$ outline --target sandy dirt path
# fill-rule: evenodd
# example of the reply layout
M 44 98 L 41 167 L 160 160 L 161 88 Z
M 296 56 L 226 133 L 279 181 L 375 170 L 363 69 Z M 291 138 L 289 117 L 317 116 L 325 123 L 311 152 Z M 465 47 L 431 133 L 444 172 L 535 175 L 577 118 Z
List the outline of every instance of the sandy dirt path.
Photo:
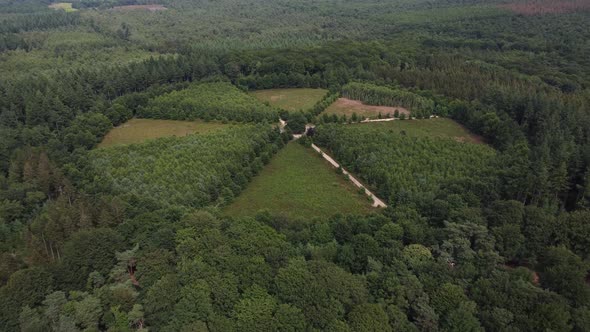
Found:
M 380 199 L 370 191 L 359 181 L 347 171 L 342 167 L 343 174 L 347 175 L 352 183 L 359 188 L 364 189 L 366 195 L 370 197 L 373 201 L 373 207 L 379 207 L 384 208 L 388 206 Z M 314 144 L 312 144 L 312 148 L 316 151 L 333 166 L 338 169 L 340 166 L 334 159 L 324 152 L 317 146 Z
M 363 189 L 366 195 L 370 197 L 373 201 L 372 207 L 386 208 L 387 206 L 383 201 L 375 195 L 369 190 L 359 181 L 351 174 L 343 168 L 342 168 L 343 174 L 346 175 L 355 186 Z M 312 144 L 312 148 L 317 152 L 334 167 L 337 168 L 341 167 L 335 160 L 323 151 L 316 145 Z M 279 125 L 282 130 L 286 124 L 285 120 L 280 119 Z M 296 140 L 302 137 L 304 134 L 294 134 L 293 137 Z M 306 133 L 309 128 L 314 127 L 311 125 L 306 125 Z

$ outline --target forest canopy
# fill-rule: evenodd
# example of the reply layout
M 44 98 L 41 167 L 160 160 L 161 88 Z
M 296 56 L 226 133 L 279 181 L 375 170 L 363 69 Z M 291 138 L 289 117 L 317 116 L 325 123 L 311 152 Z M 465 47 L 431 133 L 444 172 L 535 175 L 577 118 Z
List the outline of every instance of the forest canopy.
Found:
M 0 0 L 0 331 L 590 331 L 590 56 L 589 0 L 391 0 L 164 1 L 134 0 L 84 0 L 61 4 L 37 0 Z M 324 186 L 348 186 L 343 192 L 364 203 L 369 190 L 388 206 L 343 213 L 304 216 L 275 213 L 276 207 L 225 216 L 222 211 L 260 176 L 285 177 L 284 170 L 269 167 L 280 150 L 300 143 L 295 150 L 313 154 L 317 176 L 333 172 L 320 183 Z M 145 118 L 205 123 L 220 128 L 179 137 L 162 137 L 123 146 L 96 147 L 109 132 Z M 368 124 L 357 114 L 325 114 L 326 109 L 344 97 L 373 106 L 407 108 L 411 114 L 377 114 Z M 271 97 L 275 91 L 296 91 L 297 105 L 272 106 L 253 97 L 254 93 Z M 299 203 L 324 193 L 312 183 L 302 192 Z M 298 191 L 280 190 L 287 209 Z M 293 175 L 311 171 L 304 159 L 289 166 L 299 168 Z M 315 99 L 303 100 L 306 90 L 319 92 Z M 314 209 L 334 203 L 316 199 Z M 355 187 L 350 177 L 358 178 L 361 188 Z M 275 201 L 258 197 L 262 205 Z

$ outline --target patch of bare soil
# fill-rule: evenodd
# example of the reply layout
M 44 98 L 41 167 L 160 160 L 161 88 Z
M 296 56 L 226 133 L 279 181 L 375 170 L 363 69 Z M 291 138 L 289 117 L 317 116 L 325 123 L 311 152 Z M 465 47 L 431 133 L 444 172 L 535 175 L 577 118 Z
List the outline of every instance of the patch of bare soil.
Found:
M 117 11 L 126 10 L 147 10 L 152 12 L 159 11 L 167 10 L 167 8 L 162 5 L 157 4 L 153 4 L 151 5 L 135 5 L 117 6 L 113 7 L 113 10 L 119 10 Z
M 408 110 L 402 107 L 379 106 L 367 105 L 359 101 L 346 98 L 339 98 L 332 106 L 336 109 L 342 109 L 352 113 L 352 112 L 356 112 L 358 115 L 362 115 L 366 113 L 374 114 L 375 113 L 381 113 L 384 115 L 388 114 L 392 114 L 397 110 L 401 114 L 405 114 L 409 115 L 410 113 Z
M 535 15 L 557 13 L 564 13 L 573 12 L 581 10 L 586 10 L 590 9 L 590 0 L 536 0 L 534 1 L 528 1 L 525 3 L 514 3 L 501 5 L 498 7 L 510 10 L 516 13 L 524 15 Z

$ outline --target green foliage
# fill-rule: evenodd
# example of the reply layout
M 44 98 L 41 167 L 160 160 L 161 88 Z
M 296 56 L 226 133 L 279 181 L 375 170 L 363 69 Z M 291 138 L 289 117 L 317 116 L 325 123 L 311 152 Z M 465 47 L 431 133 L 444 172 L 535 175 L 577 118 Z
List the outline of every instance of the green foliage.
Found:
M 68 289 L 83 289 L 86 283 L 89 274 L 94 271 L 99 272 L 103 276 L 107 275 L 115 262 L 115 252 L 122 249 L 123 243 L 121 236 L 112 229 L 93 229 L 81 231 L 73 235 L 71 239 L 66 243 L 63 252 L 64 258 L 60 268 L 62 281 L 69 285 Z
M 20 270 L 12 274 L 6 285 L 0 288 L 0 329 L 8 331 L 17 330 L 21 308 L 38 306 L 54 286 L 54 279 L 51 273 L 44 269 L 39 267 Z M 27 323 L 29 318 L 39 319 L 32 310 L 27 310 L 25 315 Z M 37 328 L 40 322 L 34 322 L 33 327 Z
M 255 177 L 242 194 L 237 197 L 223 212 L 228 215 L 236 217 L 243 216 L 254 216 L 261 210 L 265 210 L 274 215 L 282 215 L 287 217 L 298 218 L 328 217 L 336 213 L 354 213 L 365 214 L 373 211 L 369 202 L 358 196 L 354 186 L 349 182 L 334 172 L 331 166 L 316 152 L 293 141 L 282 149 L 262 170 L 259 175 Z
M 541 280 L 544 286 L 562 294 L 575 304 L 580 305 L 587 302 L 590 297 L 590 287 L 585 282 L 589 265 L 570 251 L 563 247 L 549 247 L 542 256 L 539 264 Z
M 96 174 L 104 181 L 111 184 L 114 193 L 135 196 L 157 206 L 165 206 L 169 203 L 195 207 L 202 207 L 214 202 L 223 203 L 229 201 L 239 193 L 253 176 L 262 168 L 261 155 L 273 155 L 278 150 L 279 132 L 267 125 L 231 127 L 226 130 L 200 135 L 194 135 L 181 138 L 166 138 L 140 144 L 93 151 L 93 164 Z
M 381 306 L 377 304 L 363 304 L 354 308 L 350 313 L 348 319 L 352 331 L 358 332 L 365 331 L 393 331 L 389 324 L 387 315 Z
M 113 5 L 144 4 L 143 0 L 76 1 L 74 7 L 100 7 L 75 13 L 52 10 L 43 2 L 0 0 L 0 286 L 0 331 L 154 330 L 215 331 L 266 330 L 313 331 L 389 330 L 412 331 L 588 331 L 588 214 L 590 195 L 589 38 L 588 12 L 571 1 L 536 1 L 534 5 L 483 0 L 317 1 L 202 1 L 166 0 L 167 10 L 152 12 L 135 8 L 102 10 Z M 199 206 L 211 212 L 232 200 L 290 137 L 271 128 L 251 126 L 194 138 L 171 138 L 109 152 L 88 152 L 111 127 L 149 110 L 151 117 L 273 123 L 292 114 L 271 109 L 237 90 L 285 88 L 326 88 L 332 92 L 311 107 L 309 95 L 287 99 L 286 108 L 306 108 L 305 116 L 312 120 L 344 91 L 378 104 L 407 104 L 416 119 L 433 114 L 452 117 L 499 150 L 464 143 L 480 140 L 445 119 L 395 121 L 363 127 L 345 124 L 353 116 L 322 116 L 317 121 L 342 125 L 319 126 L 315 139 L 331 149 L 336 158 L 394 204 L 375 216 L 329 215 L 359 211 L 346 192 L 328 190 L 340 183 L 322 175 L 323 164 L 285 158 L 279 168 L 286 182 L 271 178 L 268 196 L 256 195 L 273 213 L 258 213 L 256 219 L 243 218 L 249 204 L 238 205 L 231 220 L 202 211 L 185 215 Z M 299 201 L 276 187 L 294 188 L 295 178 L 308 184 Z M 307 209 L 304 218 L 291 219 L 288 214 L 298 208 Z M 509 11 L 520 8 L 531 10 L 524 15 Z
M 452 140 L 408 137 L 391 131 L 384 131 L 380 128 L 362 125 L 348 126 L 324 125 L 317 128 L 314 140 L 317 144 L 326 148 L 350 171 L 359 175 L 368 185 L 377 188 L 377 196 L 388 198 L 393 202 L 402 203 L 405 195 L 412 192 L 436 192 L 440 185 L 448 181 L 462 181 L 471 178 L 476 174 L 491 172 L 490 162 L 494 155 L 494 151 L 487 146 L 458 143 Z
M 244 122 L 278 122 L 278 112 L 270 107 L 261 103 L 255 98 L 244 93 L 229 83 L 219 82 L 217 83 L 207 83 L 195 84 L 183 90 L 171 92 L 154 98 L 149 101 L 146 107 L 140 109 L 138 115 L 142 117 L 161 119 L 184 120 L 202 119 L 207 120 L 230 120 Z
M 307 119 L 303 113 L 299 112 L 291 114 L 290 113 L 286 128 L 290 129 L 294 134 L 301 134 L 305 132 L 307 123 Z
M 342 87 L 342 95 L 348 98 L 361 101 L 370 105 L 393 106 L 401 106 L 410 110 L 414 116 L 420 115 L 429 116 L 434 112 L 434 102 L 417 94 L 411 92 L 398 89 L 394 89 L 387 87 L 364 83 L 350 83 Z
M 81 147 L 89 149 L 93 147 L 102 140 L 102 138 L 112 127 L 110 120 L 105 116 L 101 114 L 92 113 L 88 113 L 77 116 L 72 122 L 70 127 L 65 132 L 64 140 L 68 147 L 72 150 L 78 147 Z

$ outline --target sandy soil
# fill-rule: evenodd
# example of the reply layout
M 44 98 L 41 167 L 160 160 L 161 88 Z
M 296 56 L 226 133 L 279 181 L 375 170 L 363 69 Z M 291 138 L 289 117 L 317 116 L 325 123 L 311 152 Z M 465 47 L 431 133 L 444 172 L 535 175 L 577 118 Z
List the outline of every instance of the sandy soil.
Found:
M 346 98 L 340 98 L 334 102 L 326 111 L 327 114 L 335 114 L 340 115 L 345 114 L 350 117 L 353 113 L 357 113 L 357 115 L 371 118 L 376 117 L 380 113 L 384 116 L 388 114 L 392 115 L 397 109 L 400 114 L 404 114 L 409 115 L 410 113 L 408 110 L 402 107 L 376 106 L 368 105 L 364 104 L 360 101 L 350 99 Z

